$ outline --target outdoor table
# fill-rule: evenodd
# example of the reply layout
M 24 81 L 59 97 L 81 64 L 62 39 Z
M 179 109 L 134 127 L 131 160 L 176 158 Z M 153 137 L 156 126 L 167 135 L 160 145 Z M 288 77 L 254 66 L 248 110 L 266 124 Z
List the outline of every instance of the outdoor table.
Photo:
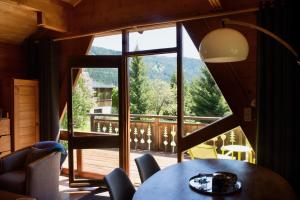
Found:
M 186 161 L 170 166 L 156 173 L 148 179 L 139 187 L 132 200 L 199 200 L 203 199 L 207 200 L 220 199 L 232 200 L 230 199 L 256 200 L 265 200 L 288 199 L 290 200 L 297 199 L 293 190 L 285 179 L 268 169 L 253 164 L 235 160 L 199 159 L 198 160 Z M 228 195 L 219 197 L 198 193 L 192 190 L 189 186 L 189 179 L 194 176 L 200 173 L 213 173 L 217 171 L 224 171 L 234 173 L 238 176 L 238 180 L 242 183 L 242 188 L 238 192 Z
M 244 153 L 249 153 L 253 150 L 250 147 L 241 145 L 225 145 L 227 146 L 222 146 L 221 149 L 222 151 L 226 150 L 224 151 L 229 151 L 238 152 L 238 160 L 241 160 L 241 155 L 242 151 Z M 248 155 L 248 161 L 251 161 L 252 160 L 251 156 Z

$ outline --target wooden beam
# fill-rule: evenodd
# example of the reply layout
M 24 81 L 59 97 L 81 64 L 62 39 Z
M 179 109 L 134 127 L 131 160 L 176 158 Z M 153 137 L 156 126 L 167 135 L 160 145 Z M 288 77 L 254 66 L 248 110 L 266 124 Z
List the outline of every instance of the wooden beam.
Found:
M 226 117 L 208 125 L 208 126 L 194 132 L 187 136 L 182 138 L 181 145 L 181 146 L 178 153 L 185 151 L 194 146 L 202 143 L 208 140 L 226 132 L 236 127 L 240 124 L 239 120 L 234 116 L 236 115 L 231 115 L 227 117 Z
M 183 158 L 182 150 L 181 152 L 180 150 L 182 146 L 182 141 L 184 130 L 183 132 L 184 122 L 184 87 L 183 83 L 184 79 L 183 72 L 183 46 L 182 35 L 183 27 L 182 23 L 177 23 L 176 28 L 176 37 L 177 57 L 177 117 L 177 135 L 178 147 L 179 151 L 177 155 L 177 162 L 181 162 Z
M 119 136 L 120 142 L 119 140 L 120 145 L 119 156 L 119 164 L 129 175 L 130 169 L 129 161 L 130 159 L 130 144 L 129 140 L 130 136 L 130 124 L 129 91 L 129 79 L 128 75 L 129 71 L 128 61 L 129 60 L 124 57 L 125 53 L 129 51 L 129 33 L 124 30 L 122 33 L 122 54 L 123 60 L 120 68 L 119 69 L 119 94 L 118 94 L 120 98 L 119 101 L 119 113 L 121 121 L 119 122 L 120 138 Z
M 74 68 L 78 67 L 80 68 L 84 66 L 84 67 L 97 68 L 101 67 L 102 68 L 119 68 L 119 64 L 123 61 L 122 60 L 119 55 L 108 55 L 102 56 L 96 55 L 82 55 L 78 56 L 74 56 L 70 61 L 70 65 Z
M 74 7 L 78 5 L 82 0 L 61 0 L 73 6 Z
M 0 0 L 2 2 L 9 4 L 17 5 L 21 7 L 29 10 L 33 12 L 36 12 L 37 22 L 37 26 L 44 27 L 44 28 L 60 32 L 66 32 L 69 30 L 68 25 L 69 16 L 70 16 L 73 7 L 70 5 L 59 0 Z
M 166 0 L 163 5 L 158 1 L 152 1 L 142 0 L 134 2 L 126 1 L 121 3 L 114 0 L 110 2 L 104 1 L 97 1 L 82 1 L 79 5 L 74 8 L 73 18 L 77 19 L 70 27 L 70 32 L 63 34 L 55 39 L 55 41 L 76 38 L 84 36 L 94 35 L 107 32 L 118 31 L 125 29 L 133 29 L 137 27 L 145 27 L 159 25 L 163 23 L 173 23 L 204 18 L 208 18 L 220 16 L 234 15 L 247 12 L 253 12 L 258 10 L 258 6 L 256 2 L 248 1 L 241 6 L 238 5 L 241 4 L 236 2 L 235 9 L 231 10 L 227 9 L 228 10 L 223 9 L 221 12 L 211 11 L 211 6 L 207 0 L 192 0 L 180 1 Z

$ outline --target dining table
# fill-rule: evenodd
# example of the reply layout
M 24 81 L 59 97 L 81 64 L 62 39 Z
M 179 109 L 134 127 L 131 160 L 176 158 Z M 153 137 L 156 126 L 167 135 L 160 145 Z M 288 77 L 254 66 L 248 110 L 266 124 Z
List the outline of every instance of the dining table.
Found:
M 238 199 L 249 200 L 284 200 L 282 199 L 291 200 L 297 199 L 294 191 L 286 180 L 276 173 L 268 169 L 258 165 L 236 160 L 214 159 L 199 159 L 186 161 L 172 165 L 157 172 L 149 178 L 139 187 L 134 195 L 133 200 L 212 200 L 217 200 L 221 199 L 232 200 Z M 189 185 L 190 178 L 199 174 L 211 174 L 215 172 L 221 172 L 219 171 L 233 173 L 237 175 L 238 180 L 241 184 L 241 189 L 233 193 L 225 195 L 213 194 L 207 194 L 194 191 Z

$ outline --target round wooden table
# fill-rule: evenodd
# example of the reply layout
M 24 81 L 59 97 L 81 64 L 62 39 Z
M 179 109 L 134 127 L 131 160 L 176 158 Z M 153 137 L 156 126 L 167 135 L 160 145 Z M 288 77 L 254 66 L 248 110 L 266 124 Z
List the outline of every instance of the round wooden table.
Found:
M 166 168 L 156 173 L 148 179 L 139 187 L 132 200 L 199 200 L 203 199 L 207 200 L 212 199 L 226 199 L 261 200 L 266 200 L 287 199 L 291 200 L 296 199 L 295 193 L 286 180 L 277 174 L 265 168 L 252 164 L 240 161 L 231 160 L 202 159 L 204 160 L 199 160 L 185 161 Z M 211 196 L 194 192 L 189 186 L 189 178 L 200 173 L 212 173 L 217 171 L 223 171 L 235 173 L 242 184 L 241 190 L 233 194 L 222 196 Z

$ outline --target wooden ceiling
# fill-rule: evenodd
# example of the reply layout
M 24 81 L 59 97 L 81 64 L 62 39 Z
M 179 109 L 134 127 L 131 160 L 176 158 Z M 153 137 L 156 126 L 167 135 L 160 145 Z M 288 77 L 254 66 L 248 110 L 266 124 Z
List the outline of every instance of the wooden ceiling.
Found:
M 241 1 L 227 0 L 186 0 L 182 1 L 166 0 L 163 2 L 160 0 L 70 0 L 0 0 L 0 43 L 21 44 L 23 40 L 31 35 L 39 29 L 39 27 L 59 33 L 57 37 L 62 38 L 75 37 L 83 35 L 92 35 L 97 33 L 130 27 L 153 24 L 158 24 L 164 22 L 175 21 L 189 17 L 222 13 L 232 11 L 257 7 L 257 0 L 245 0 Z
M 73 0 L 69 0 L 66 2 L 59 0 L 0 0 L 0 42 L 10 44 L 18 44 L 23 43 L 24 39 L 35 33 L 38 28 L 41 27 L 58 32 L 67 32 L 70 15 L 74 7 L 72 6 L 80 2 Z
M 0 1 L 0 43 L 19 44 L 26 38 L 36 31 L 37 28 L 36 23 L 36 17 L 35 13 L 30 11 L 26 9 L 19 8 L 19 6 L 17 5 L 11 4 L 7 4 Z

